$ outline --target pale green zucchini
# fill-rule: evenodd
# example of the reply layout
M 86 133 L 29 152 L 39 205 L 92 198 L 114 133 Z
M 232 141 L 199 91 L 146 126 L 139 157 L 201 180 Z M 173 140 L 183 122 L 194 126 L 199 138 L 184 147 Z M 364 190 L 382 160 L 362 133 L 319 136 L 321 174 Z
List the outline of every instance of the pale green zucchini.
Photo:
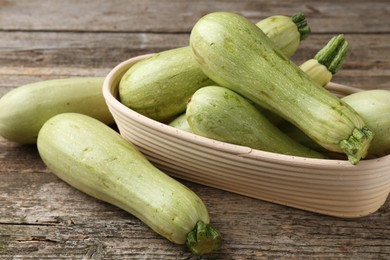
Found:
M 185 111 L 187 101 L 195 91 L 201 87 L 214 84 L 200 69 L 192 55 L 191 51 L 189 47 L 184 47 L 166 51 L 156 54 L 151 57 L 139 62 L 134 65 L 125 73 L 120 82 L 119 89 L 120 99 L 121 103 L 138 112 L 150 118 L 163 122 L 169 121 L 179 114 Z
M 336 74 L 344 62 L 346 56 L 348 51 L 348 43 L 342 34 L 332 38 L 313 58 L 308 60 L 300 65 L 300 69 L 306 73 L 309 77 L 322 86 L 326 86 L 331 80 L 334 74 Z M 322 152 L 326 152 L 326 150 L 312 140 L 303 132 L 292 124 L 284 120 L 280 120 L 277 122 L 279 128 L 285 133 L 295 140 L 306 146 Z
M 309 77 L 322 86 L 324 86 L 328 84 L 344 62 L 348 49 L 348 42 L 345 40 L 344 35 L 339 35 L 332 38 L 313 58 L 308 60 L 300 65 L 300 69 L 306 73 Z M 255 104 L 256 107 L 273 123 L 277 125 L 285 124 L 285 120 L 279 116 L 264 108 L 260 106 Z M 297 133 L 302 134 L 302 131 L 297 131 Z M 303 137 L 306 139 L 309 137 Z
M 382 89 L 374 89 L 372 90 L 368 90 L 351 94 L 341 99 L 355 109 L 365 121 L 367 125 L 375 134 L 374 138 L 368 151 L 368 155 L 373 155 L 390 154 L 390 91 Z
M 174 243 L 182 244 L 187 243 L 190 249 L 197 254 L 207 253 L 219 247 L 220 243 L 220 236 L 209 224 L 209 215 L 203 202 L 194 192 L 156 168 L 131 144 L 124 139 L 116 132 L 102 123 L 90 117 L 75 113 L 64 113 L 53 117 L 46 122 L 39 133 L 37 144 L 40 156 L 49 169 L 60 178 L 77 189 L 86 193 L 91 196 L 114 205 L 127 211 L 137 217 L 156 232 Z
M 260 150 L 302 157 L 319 158 L 325 158 L 324 156 L 303 146 L 291 139 L 277 128 L 250 103 L 244 98 L 232 91 L 223 87 L 215 86 L 208 86 L 202 88 L 195 92 L 188 105 L 186 112 L 187 121 L 194 133 L 206 137 L 217 140 L 234 144 L 246 146 Z
M 390 90 L 375 89 L 373 90 L 367 90 L 351 94 L 342 98 L 342 100 L 356 110 L 366 123 L 367 125 L 375 134 L 368 150 L 368 155 L 371 157 L 375 157 L 390 153 Z M 321 152 L 325 152 L 325 151 L 298 129 L 290 124 L 286 123 L 279 126 L 282 131 L 295 140 L 306 146 Z
M 348 105 L 315 82 L 296 65 L 275 47 L 266 35 L 257 27 L 247 19 L 239 15 L 226 12 L 217 12 L 206 15 L 195 24 L 190 37 L 190 45 L 201 68 L 206 75 L 219 85 L 226 87 L 281 116 L 295 125 L 322 146 L 331 151 L 344 152 L 352 164 L 357 164 L 366 154 L 373 135 L 372 131 L 368 129 L 362 118 Z
M 343 64 L 348 51 L 348 43 L 342 34 L 337 36 L 332 37 L 330 41 L 319 51 L 316 54 L 313 58 L 306 61 L 300 67 L 304 72 L 316 82 L 322 86 L 327 85 Z M 281 117 L 258 105 L 254 104 L 255 107 L 274 124 L 280 126 L 284 132 L 286 132 L 291 138 L 296 139 L 306 146 L 314 148 L 318 151 L 327 152 L 322 147 L 314 142 L 301 131 L 293 125 L 288 123 Z M 188 132 L 192 132 L 184 113 L 170 123 L 171 126 Z M 267 21 L 273 17 L 263 19 Z M 283 15 L 280 19 L 284 20 Z M 285 26 L 281 28 L 286 28 Z
M 298 48 L 301 41 L 307 38 L 310 33 L 310 28 L 303 13 L 297 13 L 290 17 L 286 16 L 279 15 L 271 16 L 262 20 L 256 24 L 272 41 L 274 44 L 274 46 L 287 56 L 290 57 L 295 53 Z
M 324 86 L 330 82 L 334 74 L 339 70 L 345 59 L 348 48 L 348 43 L 342 34 L 334 37 L 312 58 L 300 65 L 301 69 L 320 85 Z M 192 132 L 191 128 L 190 128 L 186 119 L 185 114 L 181 114 L 168 124 L 174 127 L 188 132 Z M 279 116 L 269 111 L 258 105 L 254 104 L 254 106 L 270 120 L 273 124 L 277 125 L 284 124 L 285 120 Z M 275 20 L 283 21 L 288 17 L 280 16 L 273 16 L 263 20 L 262 23 L 269 23 Z M 303 133 L 298 130 L 300 132 L 292 132 L 288 129 L 295 138 Z M 278 29 L 288 28 L 287 24 L 285 24 Z M 280 49 L 283 46 L 276 46 Z M 291 123 L 287 126 L 291 128 Z M 321 148 L 318 144 L 316 148 Z M 262 22 L 258 22 L 258 26 Z M 309 144 L 313 142 L 309 140 Z
M 102 88 L 104 77 L 78 77 L 76 78 L 70 78 L 42 81 L 21 86 L 12 90 L 4 95 L 0 100 L 0 135 L 9 140 L 21 143 L 30 144 L 36 143 L 38 133 L 43 124 L 50 118 L 55 115 L 66 112 L 75 112 L 85 114 L 95 118 L 107 124 L 113 124 L 114 120 L 107 106 L 102 93 Z
M 215 84 L 202 72 L 192 55 L 190 46 L 164 51 L 154 55 L 151 57 L 139 62 L 130 68 L 121 79 L 119 87 L 119 94 L 121 103 L 134 110 L 150 118 L 163 122 L 168 122 L 172 120 L 177 116 L 185 112 L 187 102 L 193 93 L 198 89 L 204 86 Z M 300 13 L 291 17 L 283 16 L 272 16 L 257 25 L 268 34 L 271 40 L 275 42 L 276 46 L 280 46 L 287 56 L 291 56 L 296 50 L 301 40 L 307 37 L 310 32 L 310 30 L 304 15 Z
M 348 43 L 344 37 L 345 36 L 341 34 L 334 37 L 312 58 L 300 65 L 300 68 L 310 77 L 320 85 L 323 86 L 327 85 L 331 80 L 333 76 L 340 68 L 344 61 L 348 51 Z
M 175 118 L 174 120 L 169 123 L 169 125 L 178 129 L 180 129 L 184 131 L 192 133 L 191 127 L 189 125 L 186 116 L 186 114 L 184 113 Z

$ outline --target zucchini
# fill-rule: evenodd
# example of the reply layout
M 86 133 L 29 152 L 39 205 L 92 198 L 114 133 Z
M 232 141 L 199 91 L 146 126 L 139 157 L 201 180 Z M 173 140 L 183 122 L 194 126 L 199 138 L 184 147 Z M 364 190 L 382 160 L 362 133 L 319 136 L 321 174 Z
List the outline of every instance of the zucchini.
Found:
M 244 98 L 232 91 L 223 87 L 215 86 L 208 86 L 202 88 L 195 92 L 188 105 L 186 112 L 187 121 L 194 133 L 206 137 L 217 140 L 234 144 L 246 146 L 260 150 L 290 155 L 297 156 L 315 158 L 325 158 L 324 156 L 301 145 L 284 134 L 264 116 L 249 102 Z
M 32 144 L 36 143 L 38 133 L 43 124 L 51 117 L 60 113 L 69 112 L 75 112 L 85 114 L 95 118 L 107 124 L 113 124 L 114 120 L 109 110 L 102 93 L 102 88 L 104 77 L 79 77 L 75 78 L 70 78 L 42 81 L 21 86 L 10 91 L 3 96 L 0 100 L 0 135 L 9 140 L 20 143 L 28 144 Z
M 203 86 L 214 84 L 200 69 L 192 55 L 190 48 L 185 47 L 175 49 L 162 52 L 154 55 L 133 65 L 123 76 L 120 82 L 119 88 L 120 102 L 141 114 L 158 121 L 165 122 L 172 120 L 172 118 L 185 111 L 187 101 L 196 90 Z
M 390 90 L 378 89 L 373 89 L 371 90 L 367 90 L 351 94 L 341 99 L 355 109 L 365 121 L 367 125 L 375 134 L 374 138 L 368 151 L 368 155 L 373 155 L 390 154 Z
M 186 114 L 184 113 L 175 118 L 174 120 L 169 123 L 169 125 L 178 129 L 180 129 L 184 131 L 192 133 L 191 127 L 189 125 L 187 119 Z
M 64 113 L 53 117 L 44 124 L 39 134 L 37 144 L 40 156 L 49 169 L 61 179 L 77 189 L 91 196 L 114 205 L 127 211 L 137 217 L 156 232 L 174 243 L 182 244 L 186 243 L 194 253 L 201 254 L 209 252 L 219 247 L 220 243 L 220 236 L 217 231 L 210 226 L 208 212 L 202 200 L 193 192 L 182 184 L 167 175 L 155 167 L 131 144 L 124 139 L 116 132 L 107 126 L 93 118 L 78 113 Z
M 119 85 L 119 95 L 121 103 L 143 115 L 161 122 L 168 122 L 172 120 L 177 116 L 185 112 L 187 102 L 195 91 L 200 88 L 209 85 L 216 84 L 206 76 L 199 67 L 192 55 L 191 48 L 188 46 L 161 52 L 136 64 L 129 69 L 122 78 Z M 261 29 L 266 31 L 270 38 L 272 40 L 286 52 L 285 54 L 290 56 L 295 52 L 301 40 L 307 37 L 310 32 L 310 30 L 304 15 L 300 13 L 291 17 L 283 16 L 272 16 L 257 24 Z
M 327 85 L 340 68 L 344 61 L 348 51 L 348 43 L 345 38 L 343 34 L 333 37 L 321 50 L 317 52 L 313 59 L 310 59 L 300 65 L 300 68 L 315 81 L 322 86 Z
M 319 84 L 324 87 L 330 82 L 334 74 L 336 74 L 344 62 L 348 49 L 348 43 L 342 34 L 334 37 L 312 58 L 300 65 L 300 69 L 306 73 L 309 77 Z M 306 146 L 323 153 L 327 152 L 325 149 L 311 139 L 299 129 L 290 123 L 282 120 L 280 120 L 277 125 L 282 131 L 293 139 Z
M 342 98 L 342 100 L 352 107 L 361 116 L 368 126 L 375 134 L 368 150 L 368 155 L 372 158 L 388 154 L 390 153 L 390 91 L 381 89 L 372 89 L 351 94 Z M 295 140 L 306 146 L 319 151 L 324 152 L 320 147 L 298 129 L 290 124 L 282 124 L 280 127 L 282 131 Z
M 215 12 L 202 17 L 193 27 L 190 37 L 190 45 L 198 63 L 205 74 L 220 86 L 226 87 L 281 116 L 295 125 L 323 147 L 331 151 L 344 152 L 352 164 L 357 164 L 366 154 L 373 135 L 372 131 L 368 128 L 362 118 L 348 105 L 315 82 L 287 57 L 277 49 L 265 34 L 251 22 L 242 16 L 227 12 Z
M 327 85 L 331 80 L 333 76 L 339 69 L 343 63 L 345 59 L 348 49 L 348 43 L 342 34 L 332 38 L 313 58 L 308 60 L 300 65 L 300 69 L 306 73 L 309 77 L 322 86 Z M 276 125 L 287 125 L 283 119 L 283 118 L 260 106 L 255 104 L 256 107 L 269 119 Z M 297 134 L 302 134 L 302 131 L 297 130 L 300 132 Z M 315 146 L 320 147 L 319 144 Z M 303 137 L 306 139 L 309 137 Z M 310 139 L 308 143 L 311 143 Z
M 272 41 L 274 44 L 274 46 L 287 56 L 290 57 L 295 53 L 299 46 L 300 42 L 307 38 L 311 31 L 309 26 L 303 13 L 297 13 L 290 17 L 286 16 L 280 15 L 271 16 L 262 20 L 256 24 Z

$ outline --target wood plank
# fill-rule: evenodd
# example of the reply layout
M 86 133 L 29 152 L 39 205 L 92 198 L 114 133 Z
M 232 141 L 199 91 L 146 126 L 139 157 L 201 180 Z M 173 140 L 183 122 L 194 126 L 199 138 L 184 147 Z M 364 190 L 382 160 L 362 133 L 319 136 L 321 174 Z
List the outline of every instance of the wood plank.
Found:
M 167 0 L 159 1 L 147 0 L 131 2 L 118 0 L 106 1 L 100 0 L 87 2 L 75 0 L 62 1 L 38 0 L 32 2 L 28 0 L 9 1 L 1 0 L 0 5 L 0 29 L 5 30 L 52 31 L 112 31 L 135 32 L 189 32 L 197 20 L 205 14 L 215 11 L 226 11 L 235 12 L 243 15 L 255 22 L 269 16 L 278 14 L 289 15 L 300 11 L 306 14 L 314 31 L 319 33 L 334 32 L 343 33 L 382 32 L 390 32 L 390 22 L 387 18 L 389 10 L 388 1 L 382 0 L 370 1 L 368 9 L 366 0 L 326 1 L 307 2 L 296 0 L 271 1 L 261 0 L 242 1 L 238 0 L 209 1 L 203 0 L 199 1 Z
M 62 33 L 40 32 L 32 34 L 27 32 L 0 32 L 0 83 L 2 94 L 16 86 L 50 78 L 73 76 L 105 76 L 114 66 L 127 59 L 138 55 L 162 51 L 188 45 L 188 34 L 129 33 Z M 376 88 L 390 89 L 390 40 L 390 34 L 347 34 L 346 38 L 350 45 L 349 54 L 342 68 L 334 78 L 335 82 L 361 88 L 369 89 Z M 314 34 L 302 43 L 293 59 L 299 64 L 313 56 L 334 34 L 318 35 Z
M 90 68 L 111 67 L 122 61 L 134 56 L 142 54 L 160 51 L 176 47 L 188 45 L 188 35 L 165 34 L 125 33 L 60 33 L 56 32 L 52 33 L 41 32 L 32 34 L 27 32 L 0 32 L 0 64 L 10 66 L 21 65 L 38 67 L 43 65 L 88 67 Z

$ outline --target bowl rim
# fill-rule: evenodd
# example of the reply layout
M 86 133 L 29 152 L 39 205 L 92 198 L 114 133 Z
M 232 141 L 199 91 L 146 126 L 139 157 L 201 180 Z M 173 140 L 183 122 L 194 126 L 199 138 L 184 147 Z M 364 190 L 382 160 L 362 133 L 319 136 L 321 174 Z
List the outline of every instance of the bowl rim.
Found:
M 152 56 L 155 53 L 150 53 L 130 58 L 116 65 L 106 76 L 103 83 L 103 95 L 110 110 L 114 107 L 124 115 L 128 117 L 135 118 L 145 126 L 158 130 L 162 129 L 167 134 L 181 140 L 231 154 L 241 157 L 255 159 L 259 159 L 286 164 L 297 164 L 302 167 L 312 167 L 312 166 L 328 168 L 329 167 L 365 167 L 370 168 L 373 163 L 386 163 L 390 162 L 390 154 L 381 157 L 361 160 L 357 165 L 352 165 L 348 160 L 332 159 L 324 159 L 310 158 L 274 153 L 255 149 L 245 146 L 237 145 L 215 140 L 190 133 L 147 117 L 129 108 L 120 102 L 117 96 L 119 89 L 119 83 L 121 77 L 130 67 L 137 62 Z M 332 82 L 326 85 L 327 89 L 341 93 L 350 93 L 359 92 L 364 90 Z M 120 78 L 118 79 L 119 74 Z

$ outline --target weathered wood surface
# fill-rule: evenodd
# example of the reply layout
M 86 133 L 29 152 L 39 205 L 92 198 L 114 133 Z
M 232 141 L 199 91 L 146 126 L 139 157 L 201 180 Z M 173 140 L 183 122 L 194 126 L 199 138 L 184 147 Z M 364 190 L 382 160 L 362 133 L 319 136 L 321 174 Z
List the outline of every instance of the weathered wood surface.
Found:
M 212 1 L 202 0 L 196 2 L 177 0 L 165 0 L 157 1 L 149 0 L 139 1 L 105 0 L 86 1 L 70 0 L 66 1 L 30 0 L 1 0 L 0 5 L 0 25 L 2 29 L 17 31 L 23 30 L 32 31 L 93 31 L 158 32 L 171 33 L 188 32 L 199 17 L 213 11 L 229 11 L 241 14 L 256 22 L 272 14 L 291 14 L 295 12 L 303 12 L 309 17 L 314 31 L 321 33 L 333 32 L 348 33 L 360 33 L 364 32 L 381 33 L 389 33 L 389 22 L 387 17 L 389 13 L 388 0 L 377 0 L 368 2 L 364 0 L 348 0 L 342 1 L 336 0 L 318 1 L 285 0 L 277 1 L 251 0 L 247 1 L 233 0 Z
M 118 63 L 133 56 L 187 45 L 189 32 L 194 23 L 204 14 L 218 10 L 238 12 L 255 21 L 274 14 L 290 14 L 300 11 L 305 13 L 312 28 L 312 35 L 302 45 L 293 59 L 298 63 L 310 58 L 333 34 L 344 33 L 350 44 L 350 52 L 346 63 L 333 81 L 361 88 L 390 88 L 390 6 L 388 1 L 227 1 L 97 1 L 0 0 L 0 96 L 20 85 L 46 79 L 74 76 L 104 76 Z M 0 259 L 195 259 L 183 246 L 175 245 L 160 237 L 131 215 L 112 206 L 89 197 L 67 185 L 49 172 L 40 160 L 35 146 L 19 145 L 0 138 Z M 326 259 L 390 259 L 390 200 L 377 212 L 369 216 L 357 219 L 342 219 L 325 216 L 253 199 L 188 182 L 183 182 L 200 196 L 208 207 L 213 224 L 223 235 L 223 247 L 220 252 L 202 258 L 207 259 L 300 259 L 305 258 Z

